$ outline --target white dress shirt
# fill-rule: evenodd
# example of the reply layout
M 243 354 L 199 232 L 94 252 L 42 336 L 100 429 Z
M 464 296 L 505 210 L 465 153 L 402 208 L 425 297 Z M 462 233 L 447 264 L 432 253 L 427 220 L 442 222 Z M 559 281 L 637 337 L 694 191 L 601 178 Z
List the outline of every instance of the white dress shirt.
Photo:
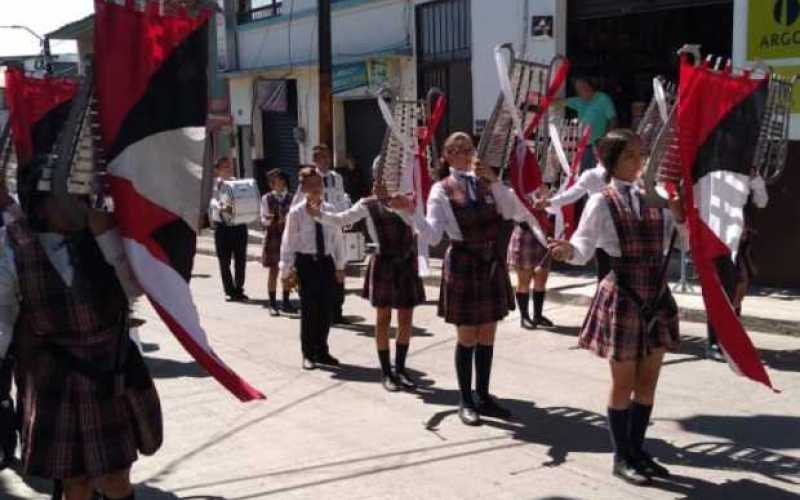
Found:
M 282 203 L 288 195 L 288 190 L 281 191 L 283 192 L 278 192 L 272 191 L 271 193 L 265 194 L 262 198 L 260 206 L 260 215 L 262 226 L 266 228 L 272 224 L 272 219 L 274 215 L 280 216 L 280 214 L 272 214 L 268 203 L 266 198 L 271 194 L 279 199 L 277 200 Z
M 317 251 L 316 240 L 316 220 L 309 215 L 306 209 L 306 203 L 304 199 L 301 203 L 292 207 L 288 214 L 286 224 L 281 243 L 279 265 L 282 277 L 286 278 L 294 269 L 296 253 L 316 255 Z M 337 270 L 344 270 L 347 260 L 342 232 L 333 227 L 322 224 L 324 238 L 325 254 L 332 256 Z M 334 211 L 334 207 L 328 203 L 322 203 L 321 210 L 328 212 Z
M 332 205 L 335 212 L 340 212 L 350 208 L 352 204 L 350 199 L 344 188 L 344 180 L 340 174 L 330 168 L 324 175 L 318 168 L 317 171 L 322 178 L 324 189 L 324 201 Z M 305 196 L 302 190 L 298 189 L 295 194 L 291 205 L 294 206 L 305 200 Z
M 366 219 L 367 229 L 371 239 L 376 244 L 376 252 L 380 254 L 380 244 L 376 227 L 366 203 L 368 199 L 362 198 L 353 207 L 342 212 L 337 213 L 327 212 L 323 211 L 318 219 L 324 224 L 339 228 L 351 225 L 361 220 Z M 419 236 L 426 234 L 428 230 L 428 224 L 424 217 L 415 211 L 412 215 L 402 211 L 393 210 L 389 207 L 384 208 L 396 214 L 411 228 L 413 232 Z
M 10 344 L 20 305 L 19 286 L 14 253 L 5 228 L 0 230 L 0 358 L 4 357 Z M 143 291 L 135 277 L 125 256 L 121 237 L 117 229 L 111 229 L 95 237 L 98 245 L 107 262 L 113 266 L 125 293 L 131 300 L 143 295 Z M 56 233 L 39 233 L 38 238 L 48 258 L 66 285 L 71 288 L 74 277 L 74 270 L 70 261 L 68 248 L 64 244 L 64 236 Z
M 591 195 L 602 192 L 606 185 L 605 176 L 607 171 L 601 164 L 597 164 L 594 168 L 587 170 L 581 174 L 573 186 L 560 193 L 553 196 L 549 201 L 548 211 L 552 213 L 557 213 L 561 207 L 575 203 L 585 195 Z
M 464 239 L 452 208 L 451 203 L 441 181 L 433 185 L 429 196 L 427 208 L 427 218 L 428 228 L 421 235 L 429 245 L 437 245 L 446 231 L 451 241 L 460 241 Z M 518 207 L 514 200 L 515 195 L 511 189 L 506 187 L 499 180 L 491 184 L 490 188 L 497 211 L 502 217 L 508 220 L 512 220 L 516 218 Z M 470 196 L 474 196 L 464 180 L 465 176 L 477 179 L 473 172 L 462 174 L 458 172 L 459 181 Z M 451 168 L 451 175 L 456 175 L 455 171 Z
M 570 240 L 573 247 L 573 255 L 568 263 L 576 265 L 583 265 L 593 257 L 597 248 L 603 249 L 610 257 L 622 257 L 619 239 L 609 206 L 601 192 L 590 197 L 583 211 L 579 225 L 577 229 Z M 631 189 L 634 213 L 639 213 L 642 193 L 637 185 L 614 178 L 610 182 L 611 187 L 622 193 L 627 186 Z M 664 248 L 666 254 L 674 225 L 670 209 L 662 209 L 664 217 Z M 681 242 L 687 248 L 687 233 L 683 224 L 677 225 Z M 622 203 L 631 208 L 624 194 Z

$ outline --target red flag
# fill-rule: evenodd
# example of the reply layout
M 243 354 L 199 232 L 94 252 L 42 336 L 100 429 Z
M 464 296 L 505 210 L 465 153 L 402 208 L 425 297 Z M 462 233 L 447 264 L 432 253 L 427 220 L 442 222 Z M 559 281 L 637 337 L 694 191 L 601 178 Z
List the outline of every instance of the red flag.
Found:
M 591 134 L 591 127 L 584 127 L 583 133 L 576 148 L 576 152 L 572 160 L 570 167 L 570 174 L 566 181 L 565 190 L 570 188 L 576 183 L 579 176 L 579 172 L 582 158 L 585 153 Z M 569 240 L 577 227 L 575 204 L 571 204 L 561 207 L 561 211 L 564 219 L 564 232 L 563 239 Z
M 102 0 L 95 0 L 95 39 L 95 82 L 102 139 L 108 155 L 108 170 L 117 223 L 124 239 L 126 254 L 137 277 L 158 314 L 187 351 L 219 382 L 243 402 L 265 397 L 230 369 L 213 350 L 200 322 L 189 287 L 199 221 L 207 103 L 208 11 L 196 16 L 160 16 L 157 2 L 148 2 L 144 11 L 136 11 L 132 2 L 120 5 Z
M 10 113 L 9 118 L 13 142 L 20 170 L 38 154 L 46 154 L 50 152 L 67 117 L 70 103 L 77 92 L 78 86 L 76 81 L 72 79 L 47 76 L 41 78 L 26 75 L 22 68 L 12 66 L 6 69 L 6 98 Z
M 418 146 L 416 168 L 414 175 L 415 199 L 418 206 L 425 207 L 433 182 L 429 170 L 430 160 L 427 155 L 428 148 L 434 139 L 439 126 L 444 116 L 446 108 L 446 98 L 441 94 L 436 100 L 431 114 L 425 127 L 422 128 L 418 142 Z
M 749 178 L 762 115 L 766 101 L 768 81 L 733 75 L 729 72 L 712 71 L 707 65 L 693 66 L 684 57 L 681 61 L 678 101 L 678 133 L 686 212 L 693 260 L 701 283 L 703 297 L 710 322 L 716 331 L 720 345 L 733 369 L 746 377 L 772 388 L 771 381 L 752 343 L 735 312 L 721 284 L 714 260 L 720 258 L 731 259 L 738 246 L 738 239 L 730 240 L 728 227 L 720 223 L 720 215 L 712 212 L 720 208 L 696 194 L 710 197 L 710 193 L 720 193 L 725 183 L 733 181 L 746 183 Z M 730 198 L 723 200 L 722 205 L 741 205 L 732 208 L 740 211 L 745 201 Z

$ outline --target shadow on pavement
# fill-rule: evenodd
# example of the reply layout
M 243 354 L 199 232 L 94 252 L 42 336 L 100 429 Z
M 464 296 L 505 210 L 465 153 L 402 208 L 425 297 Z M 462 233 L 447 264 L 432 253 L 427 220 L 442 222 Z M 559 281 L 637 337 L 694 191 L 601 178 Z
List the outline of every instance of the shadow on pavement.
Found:
M 771 369 L 781 371 L 796 372 L 800 372 L 800 349 L 790 350 L 778 350 L 757 348 L 760 357 L 765 364 Z M 664 365 L 671 365 L 705 360 L 706 337 L 690 336 L 684 334 L 681 338 L 681 345 L 679 353 L 688 355 L 688 358 L 673 359 L 665 361 Z
M 381 384 L 382 380 L 382 372 L 377 366 L 378 362 L 376 358 L 375 367 L 367 367 L 342 363 L 338 366 L 324 366 L 318 365 L 318 370 L 332 374 L 330 379 L 340 381 L 370 383 Z M 436 382 L 427 378 L 427 374 L 418 370 L 411 368 L 406 368 L 408 374 L 418 383 L 419 387 L 416 391 L 407 391 L 413 394 L 418 393 L 428 387 L 430 387 Z
M 691 417 L 676 420 L 682 429 L 688 432 L 721 438 L 743 446 L 752 446 L 771 449 L 800 449 L 800 418 L 774 415 L 738 416 L 710 415 L 696 415 Z
M 194 361 L 184 362 L 177 361 L 170 359 L 160 358 L 144 357 L 152 377 L 162 379 L 187 377 L 192 378 L 202 378 L 210 376 L 207 372 Z

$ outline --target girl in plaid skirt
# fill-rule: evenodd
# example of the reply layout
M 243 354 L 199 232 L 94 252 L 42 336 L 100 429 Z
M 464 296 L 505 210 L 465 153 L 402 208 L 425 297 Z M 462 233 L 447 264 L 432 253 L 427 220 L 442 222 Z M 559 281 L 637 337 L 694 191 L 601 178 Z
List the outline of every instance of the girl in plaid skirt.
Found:
M 527 329 L 534 329 L 539 326 L 546 327 L 554 327 L 553 323 L 543 315 L 543 307 L 545 296 L 546 284 L 550 268 L 550 257 L 548 253 L 546 236 L 538 221 L 521 203 L 517 202 L 518 206 L 515 226 L 508 245 L 507 262 L 517 275 L 516 302 L 520 310 L 520 319 L 521 327 Z M 531 295 L 530 286 L 533 280 L 533 318 L 531 318 L 528 306 Z
M 498 257 L 497 242 L 503 219 L 514 219 L 517 207 L 513 192 L 502 185 L 494 171 L 476 162 L 472 139 L 466 133 L 455 133 L 448 138 L 444 146 L 445 161 L 450 167 L 450 173 L 433 186 L 428 202 L 429 243 L 436 244 L 446 232 L 451 242 L 444 257 L 438 312 L 447 322 L 455 325 L 458 337 L 455 355 L 455 364 L 461 396 L 459 417 L 467 426 L 480 424 L 479 414 L 508 419 L 510 412 L 499 405 L 489 392 L 489 380 L 491 371 L 496 324 L 514 308 L 514 298 L 504 260 Z M 477 400 L 473 400 L 471 388 L 473 353 L 475 363 Z
M 261 222 L 266 231 L 262 252 L 262 265 L 268 269 L 268 284 L 270 313 L 274 316 L 279 316 L 277 301 L 277 284 L 279 272 L 280 246 L 286 219 L 291 206 L 292 197 L 287 190 L 289 183 L 288 176 L 279 169 L 273 169 L 267 173 L 267 177 L 271 191 L 263 196 L 261 202 Z M 298 312 L 290 302 L 290 290 L 284 288 L 283 293 L 282 309 L 285 313 L 292 314 Z
M 97 489 L 106 499 L 134 499 L 129 473 L 139 454 L 153 455 L 162 443 L 162 420 L 158 394 L 138 349 L 128 335 L 129 301 L 143 293 L 124 256 L 121 239 L 110 215 L 90 210 L 86 224 L 74 222 L 54 196 L 37 188 L 42 168 L 29 164 L 19 191 L 25 216 L 6 227 L 0 237 L 0 302 L 9 306 L 0 310 L 0 338 L 13 334 L 18 394 L 21 404 L 22 466 L 24 473 L 60 482 L 65 500 L 88 500 Z
M 370 258 L 365 278 L 362 296 L 368 299 L 376 310 L 375 338 L 382 375 L 383 387 L 390 392 L 415 389 L 417 385 L 407 372 L 405 365 L 412 329 L 413 308 L 425 301 L 424 287 L 419 275 L 416 234 L 428 225 L 424 218 L 415 214 L 413 207 L 405 197 L 400 195 L 389 197 L 384 187 L 377 183 L 373 188 L 373 196 L 363 198 L 351 208 L 343 212 L 333 213 L 325 211 L 318 214 L 318 219 L 325 224 L 340 228 L 365 220 L 370 237 L 377 245 L 377 251 Z M 398 331 L 396 342 L 395 369 L 391 368 L 389 333 L 392 308 L 397 310 Z
M 664 255 L 671 241 L 673 221 L 681 224 L 684 220 L 682 202 L 677 195 L 669 200 L 669 210 L 644 207 L 642 194 L 636 184 L 642 169 L 641 145 L 638 136 L 630 130 L 613 130 L 606 135 L 598 148 L 609 174 L 609 184 L 604 191 L 591 197 L 582 215 L 579 226 L 570 241 L 552 241 L 549 246 L 554 258 L 578 265 L 585 264 L 599 247 L 611 256 L 611 270 L 600 283 L 579 337 L 579 345 L 610 361 L 612 384 L 608 404 L 609 427 L 615 452 L 613 474 L 628 482 L 639 485 L 649 483 L 653 476 L 669 476 L 667 469 L 655 462 L 642 448 L 652 409 L 657 382 L 665 351 L 677 348 L 679 341 L 677 306 L 661 276 Z

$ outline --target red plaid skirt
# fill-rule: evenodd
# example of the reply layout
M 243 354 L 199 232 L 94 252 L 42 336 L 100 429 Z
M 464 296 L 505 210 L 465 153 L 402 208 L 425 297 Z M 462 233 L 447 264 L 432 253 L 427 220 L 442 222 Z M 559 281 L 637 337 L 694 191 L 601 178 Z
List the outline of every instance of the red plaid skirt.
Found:
M 617 361 L 629 361 L 644 358 L 657 348 L 665 348 L 669 351 L 675 351 L 680 344 L 677 306 L 671 293 L 667 289 L 657 316 L 656 325 L 650 333 L 645 333 L 645 324 L 641 317 L 639 308 L 632 298 L 617 286 L 615 272 L 611 271 L 599 284 L 593 300 L 579 336 L 579 346 L 587 349 L 604 358 L 611 358 Z
M 23 388 L 22 465 L 26 474 L 47 478 L 62 479 L 84 476 L 96 477 L 126 469 L 136 460 L 139 452 L 146 455 L 154 454 L 161 446 L 163 433 L 160 402 L 151 378 L 136 348 L 131 344 L 132 374 L 138 381 L 135 387 L 129 387 L 119 397 L 101 396 L 96 381 L 67 368 L 51 354 L 44 352 L 34 354 L 19 365 Z M 105 359 L 115 351 L 116 341 L 93 347 L 70 348 L 74 355 L 86 360 Z M 27 330 L 25 335 L 36 335 Z
M 479 325 L 501 321 L 514 307 L 514 297 L 509 276 L 505 265 L 502 260 L 496 259 L 489 262 L 480 258 L 473 249 L 468 250 L 463 246 L 451 244 L 445 254 L 443 265 L 443 276 L 440 288 L 440 296 L 438 306 L 438 315 L 444 318 L 447 323 L 458 325 Z
M 521 224 L 516 224 L 511 236 L 509 243 L 507 255 L 507 263 L 510 268 L 517 269 L 532 270 L 539 265 L 547 254 L 547 248 L 541 244 L 532 231 L 528 228 L 523 228 Z
M 269 268 L 278 266 L 280 259 L 280 249 L 284 225 L 267 228 L 262 249 L 262 254 L 261 261 L 263 266 Z
M 425 293 L 423 283 L 419 276 L 416 254 L 407 259 L 386 257 L 379 255 L 372 255 L 369 261 L 362 293 L 362 297 L 369 299 L 373 307 L 401 309 L 413 308 L 425 301 Z

